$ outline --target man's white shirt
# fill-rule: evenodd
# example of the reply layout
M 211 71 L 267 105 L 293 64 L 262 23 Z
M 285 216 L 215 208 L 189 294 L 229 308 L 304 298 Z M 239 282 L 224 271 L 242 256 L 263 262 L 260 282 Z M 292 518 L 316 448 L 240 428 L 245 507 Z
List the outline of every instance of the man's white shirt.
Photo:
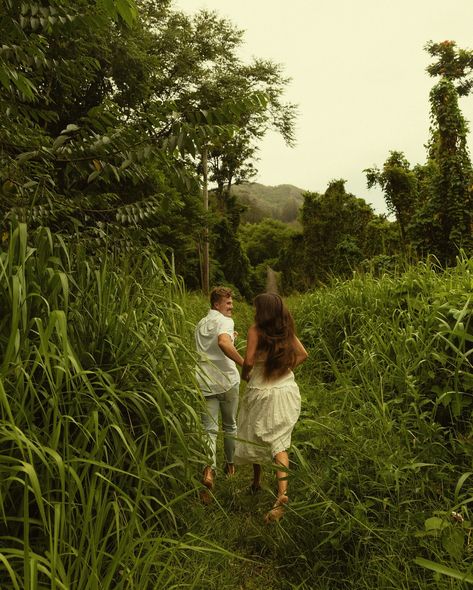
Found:
M 227 357 L 218 345 L 218 336 L 222 334 L 228 334 L 233 342 L 234 338 L 234 322 L 232 318 L 225 316 L 217 310 L 211 309 L 206 316 L 199 321 L 195 330 L 196 349 L 199 355 L 199 367 L 197 371 L 197 380 L 202 391 L 205 396 L 219 394 L 229 390 L 240 382 L 240 375 L 235 362 Z

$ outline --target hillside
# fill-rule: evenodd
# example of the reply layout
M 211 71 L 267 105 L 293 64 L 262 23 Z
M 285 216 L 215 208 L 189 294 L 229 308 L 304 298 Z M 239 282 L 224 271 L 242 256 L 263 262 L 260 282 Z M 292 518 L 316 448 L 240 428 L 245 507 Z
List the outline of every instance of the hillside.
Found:
M 286 222 L 290 222 L 296 220 L 298 211 L 303 202 L 303 194 L 305 190 L 292 185 L 286 184 L 275 186 L 268 186 L 257 183 L 248 183 L 244 184 L 232 186 L 231 193 L 237 197 L 240 203 L 245 205 L 249 208 L 242 216 L 242 220 L 246 222 L 257 222 L 266 216 Z

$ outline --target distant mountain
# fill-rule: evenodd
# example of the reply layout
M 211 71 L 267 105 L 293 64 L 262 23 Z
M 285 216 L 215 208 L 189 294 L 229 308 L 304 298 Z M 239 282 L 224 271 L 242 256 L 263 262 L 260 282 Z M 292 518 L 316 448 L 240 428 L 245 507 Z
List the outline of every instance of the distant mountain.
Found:
M 287 184 L 275 186 L 268 186 L 257 183 L 244 183 L 246 184 L 234 185 L 231 189 L 231 194 L 237 197 L 238 201 L 249 208 L 242 214 L 242 222 L 256 223 L 265 217 L 269 217 L 290 223 L 297 219 L 298 211 L 304 200 L 302 195 L 306 190 Z

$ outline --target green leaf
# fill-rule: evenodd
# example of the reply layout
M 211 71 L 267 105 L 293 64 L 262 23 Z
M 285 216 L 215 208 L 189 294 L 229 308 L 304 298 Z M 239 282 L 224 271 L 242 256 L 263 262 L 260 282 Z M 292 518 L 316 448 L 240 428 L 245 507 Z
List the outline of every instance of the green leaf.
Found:
M 116 0 L 116 8 L 118 12 L 122 19 L 126 22 L 128 26 L 131 26 L 136 19 L 137 15 L 137 11 L 135 3 L 131 0 Z
M 100 171 L 96 170 L 94 170 L 88 177 L 87 182 L 89 183 L 96 179 L 100 174 Z
M 18 90 L 24 94 L 28 98 L 32 99 L 34 96 L 35 88 L 34 84 L 23 75 L 19 74 L 15 76 L 13 81 Z
M 2 68 L 0 68 L 0 82 L 8 91 L 11 87 L 10 83 L 10 79 L 6 71 Z
M 454 569 L 432 561 L 420 557 L 414 558 L 414 563 L 420 566 L 433 571 L 437 573 L 445 575 L 465 582 L 473 583 L 473 575 L 467 573 L 463 573 L 459 571 Z
M 449 526 L 447 522 L 443 519 L 438 517 L 431 517 L 426 520 L 424 524 L 426 530 L 442 530 L 448 526 Z
M 35 150 L 34 151 L 24 152 L 18 155 L 16 159 L 19 162 L 24 162 L 34 158 L 38 155 L 39 151 Z
M 455 503 L 459 503 L 459 497 L 460 491 L 464 483 L 469 476 L 473 475 L 473 472 L 465 472 L 459 479 L 456 486 L 454 494 L 455 499 Z
M 61 134 L 74 132 L 79 130 L 80 128 L 80 127 L 74 124 L 68 124 L 66 128 L 65 129 L 61 131 Z
M 62 145 L 69 139 L 66 135 L 59 135 L 61 136 L 57 137 L 53 143 L 52 148 L 55 149 L 59 148 Z
M 444 548 L 452 558 L 459 560 L 462 557 L 464 545 L 464 532 L 459 528 L 453 528 L 453 527 L 444 533 L 442 537 L 442 544 Z

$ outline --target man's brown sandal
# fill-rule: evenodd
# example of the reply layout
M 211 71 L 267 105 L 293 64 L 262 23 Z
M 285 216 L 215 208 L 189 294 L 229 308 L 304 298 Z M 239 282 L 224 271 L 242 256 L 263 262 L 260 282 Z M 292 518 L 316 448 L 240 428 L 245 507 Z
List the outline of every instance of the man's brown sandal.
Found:
M 212 468 L 208 466 L 204 469 L 202 480 L 202 484 L 207 488 L 210 490 L 212 490 L 214 486 L 214 472 Z
M 264 518 L 265 523 L 268 524 L 272 522 L 276 522 L 280 520 L 284 514 L 286 509 L 286 505 L 288 504 L 289 499 L 287 495 L 284 494 L 279 496 L 274 504 L 272 509 L 268 512 L 266 514 Z

